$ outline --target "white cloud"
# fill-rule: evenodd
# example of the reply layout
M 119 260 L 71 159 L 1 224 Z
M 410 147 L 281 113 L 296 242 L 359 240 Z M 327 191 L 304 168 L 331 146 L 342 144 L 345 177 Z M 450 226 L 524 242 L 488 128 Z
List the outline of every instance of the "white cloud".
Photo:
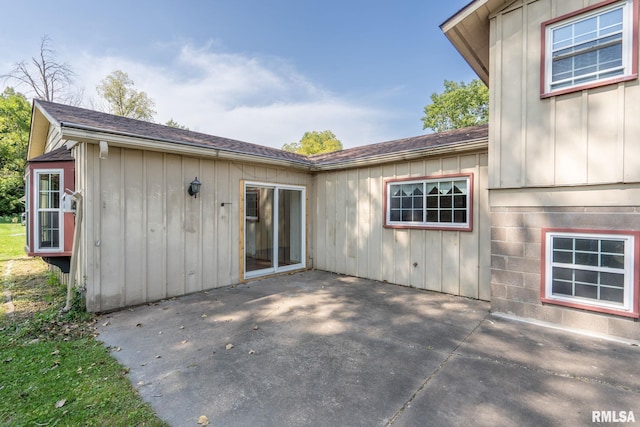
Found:
M 130 58 L 116 57 L 98 57 L 86 54 L 73 60 L 87 100 L 100 101 L 94 87 L 113 70 L 124 70 L 134 82 L 137 90 L 146 92 L 156 103 L 156 121 L 163 123 L 171 118 L 192 130 L 279 148 L 285 143 L 298 141 L 307 130 L 330 130 L 349 147 L 386 140 L 389 130 L 385 129 L 384 120 L 390 118 L 388 113 L 339 96 L 328 91 L 299 73 L 293 66 L 278 58 L 266 58 L 215 52 L 210 45 L 201 48 L 185 45 L 179 48 L 166 47 L 175 51 L 171 65 L 160 66 L 143 63 Z

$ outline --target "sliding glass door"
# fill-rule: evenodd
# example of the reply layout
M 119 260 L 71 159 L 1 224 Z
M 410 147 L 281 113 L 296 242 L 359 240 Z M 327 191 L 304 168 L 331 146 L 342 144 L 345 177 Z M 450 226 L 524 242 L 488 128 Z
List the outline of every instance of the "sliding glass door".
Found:
M 303 268 L 305 267 L 305 204 L 306 196 L 304 187 L 275 185 L 266 183 L 246 182 L 244 186 L 244 277 L 248 278 Z

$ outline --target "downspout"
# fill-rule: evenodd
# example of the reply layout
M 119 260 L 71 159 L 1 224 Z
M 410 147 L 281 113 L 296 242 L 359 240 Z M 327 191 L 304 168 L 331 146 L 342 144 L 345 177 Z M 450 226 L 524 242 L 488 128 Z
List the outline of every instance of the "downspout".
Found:
M 82 215 L 83 209 L 82 202 L 83 198 L 80 192 L 75 192 L 70 195 L 76 201 L 76 213 L 72 251 L 70 266 L 69 278 L 67 286 L 67 292 L 66 305 L 60 310 L 63 312 L 69 312 L 72 307 L 73 291 L 76 281 L 76 273 L 78 261 L 78 252 L 80 241 L 80 232 L 82 220 Z

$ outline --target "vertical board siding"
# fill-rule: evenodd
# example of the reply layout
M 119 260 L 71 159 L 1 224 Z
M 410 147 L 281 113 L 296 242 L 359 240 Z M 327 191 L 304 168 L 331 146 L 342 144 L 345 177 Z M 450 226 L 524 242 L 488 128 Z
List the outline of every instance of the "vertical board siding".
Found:
M 640 129 L 637 118 L 640 113 L 640 91 L 637 79 L 578 92 L 542 99 L 539 92 L 541 51 L 545 48 L 541 44 L 541 24 L 546 21 L 597 3 L 597 0 L 539 0 L 526 2 L 498 14 L 491 19 L 490 57 L 491 71 L 490 95 L 492 124 L 489 141 L 491 189 L 589 184 L 628 183 L 640 181 L 640 170 L 632 163 L 640 152 L 636 139 Z
M 394 283 L 402 285 L 477 298 L 490 299 L 490 259 L 488 245 L 480 242 L 480 237 L 485 236 L 490 243 L 487 153 L 477 153 L 469 155 L 397 163 L 373 167 L 320 173 L 314 178 L 317 185 L 323 188 L 316 193 L 316 211 L 318 215 L 318 228 L 315 245 L 316 251 L 314 267 L 324 270 Z M 384 228 L 384 181 L 391 178 L 417 177 L 461 172 L 470 172 L 474 174 L 473 203 L 474 226 L 472 232 Z
M 135 151 L 126 156 L 120 156 L 124 162 L 124 201 L 123 208 L 125 209 L 122 242 L 127 242 L 123 249 L 125 266 L 123 270 L 124 276 L 124 282 L 125 300 L 130 304 L 137 304 L 145 302 L 145 288 L 138 285 L 145 282 L 144 257 L 146 247 L 143 224 L 140 213 L 144 211 L 144 172 L 142 167 L 143 161 L 143 151 Z
M 240 183 L 242 179 L 257 179 L 288 184 L 309 185 L 312 178 L 307 174 L 270 168 L 146 151 L 109 147 L 108 159 L 99 160 L 97 145 L 81 144 L 75 150 L 79 172 L 77 185 L 85 198 L 85 219 L 82 229 L 80 253 L 84 255 L 79 271 L 87 288 L 87 308 L 92 311 L 104 311 L 240 282 L 240 242 L 238 237 L 240 229 Z M 187 187 L 196 176 L 202 183 L 200 194 L 195 198 L 188 195 Z

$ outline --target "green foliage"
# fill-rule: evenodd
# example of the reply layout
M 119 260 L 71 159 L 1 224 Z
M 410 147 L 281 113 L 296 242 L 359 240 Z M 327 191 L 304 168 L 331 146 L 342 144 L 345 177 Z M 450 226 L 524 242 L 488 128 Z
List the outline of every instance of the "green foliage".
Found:
M 441 93 L 432 93 L 431 98 L 432 103 L 424 107 L 423 129 L 429 128 L 437 132 L 488 123 L 489 103 L 489 97 L 488 88 L 478 79 L 474 79 L 468 84 L 444 80 L 445 91 Z
M 189 128 L 178 123 L 172 118 L 166 122 L 165 125 L 169 127 L 177 128 L 189 131 Z
M 0 262 L 0 291 L 10 291 L 15 310 L 9 314 L 0 309 L 0 359 L 3 363 L 0 408 L 0 425 L 23 426 L 41 425 L 52 426 L 98 425 L 133 426 L 166 426 L 140 398 L 132 387 L 127 376 L 128 370 L 117 363 L 103 344 L 96 340 L 93 316 L 75 303 L 81 299 L 77 291 L 71 311 L 62 314 L 59 310 L 66 298 L 66 287 L 46 271 L 45 263 L 37 259 L 11 260 L 11 274 L 6 276 L 8 262 Z
M 25 168 L 29 134 L 31 113 L 31 107 L 24 95 L 15 92 L 13 88 L 7 87 L 0 96 L 0 215 L 17 215 L 24 210 L 23 203 L 19 200 L 24 194 L 24 172 Z
M 155 102 L 146 95 L 145 91 L 139 92 L 133 88 L 134 83 L 124 71 L 116 70 L 109 75 L 96 86 L 98 92 L 108 104 L 108 112 L 115 115 L 127 117 L 140 120 L 151 121 L 156 112 L 153 109 Z
M 113 359 L 103 345 L 92 338 L 85 338 L 66 341 L 41 341 L 17 345 L 8 345 L 0 339 L 0 358 L 3 362 L 3 398 L 0 402 L 0 424 L 5 425 L 66 425 L 102 425 L 161 426 L 167 425 L 157 418 L 149 406 L 141 401 L 129 383 L 126 370 Z
M 331 131 L 327 130 L 320 132 L 316 131 L 306 132 L 300 141 L 296 143 L 286 144 L 282 147 L 283 150 L 305 155 L 311 155 L 339 151 L 343 149 L 343 145 Z

